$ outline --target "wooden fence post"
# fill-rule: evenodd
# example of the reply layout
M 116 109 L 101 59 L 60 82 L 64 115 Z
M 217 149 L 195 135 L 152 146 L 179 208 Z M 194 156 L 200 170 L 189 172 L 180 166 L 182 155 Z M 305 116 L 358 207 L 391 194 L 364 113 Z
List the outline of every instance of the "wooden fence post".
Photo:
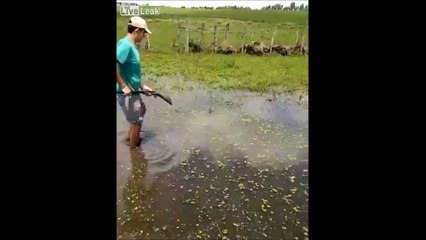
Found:
M 215 24 L 214 29 L 214 33 L 213 48 L 213 52 L 215 53 L 216 51 L 217 37 L 216 33 L 217 35 L 217 27 Z
M 270 47 L 270 54 L 272 52 L 272 48 L 275 36 L 276 36 L 277 28 L 276 24 L 274 30 L 271 40 Z
M 205 27 L 205 23 L 202 23 L 201 28 L 201 36 L 200 43 L 204 42 L 203 41 L 204 33 L 203 34 Z
M 296 42 L 296 46 L 298 42 L 299 32 L 299 28 L 297 28 Z
M 186 39 L 185 52 L 188 53 L 189 51 L 189 31 L 187 26 L 186 29 Z
M 149 34 L 147 34 L 147 38 L 146 49 L 148 52 L 150 49 L 150 39 Z
M 180 22 L 178 22 L 177 27 L 177 33 L 175 45 L 178 46 L 180 46 L 180 38 L 181 26 Z
M 244 49 L 245 43 L 246 29 L 246 27 L 244 27 L 244 31 L 242 36 L 241 49 L 241 53 L 245 53 L 245 47 Z
M 226 26 L 225 40 L 226 44 L 228 40 L 229 30 L 230 23 L 227 23 Z

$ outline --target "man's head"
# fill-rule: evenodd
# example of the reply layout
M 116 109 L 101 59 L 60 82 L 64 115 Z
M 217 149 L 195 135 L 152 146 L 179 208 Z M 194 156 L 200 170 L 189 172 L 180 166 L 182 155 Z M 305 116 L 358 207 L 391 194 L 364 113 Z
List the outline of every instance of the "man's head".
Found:
M 151 34 L 151 31 L 149 30 L 145 20 L 140 17 L 136 16 L 131 18 L 130 17 L 128 24 L 128 33 L 133 35 L 135 40 L 135 43 L 140 43 L 145 36 L 146 33 Z

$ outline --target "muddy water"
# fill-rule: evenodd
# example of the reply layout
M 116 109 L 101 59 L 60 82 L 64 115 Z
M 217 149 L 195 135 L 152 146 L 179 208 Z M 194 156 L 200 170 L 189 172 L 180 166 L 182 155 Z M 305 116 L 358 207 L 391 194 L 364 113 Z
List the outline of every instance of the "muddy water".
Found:
M 304 239 L 308 236 L 308 111 L 306 103 L 301 104 L 298 98 L 279 96 L 272 94 L 266 95 L 241 92 L 225 92 L 217 90 L 207 90 L 191 82 L 180 82 L 176 79 L 156 78 L 146 83 L 163 93 L 169 94 L 173 99 L 173 107 L 159 98 L 143 97 L 148 109 L 143 127 L 143 143 L 141 147 L 146 154 L 144 158 L 138 150 L 130 150 L 122 141 L 126 136 L 127 124 L 121 111 L 117 107 L 117 239 L 243 239 L 266 238 L 283 239 Z M 172 90 L 175 83 L 184 89 L 180 91 Z

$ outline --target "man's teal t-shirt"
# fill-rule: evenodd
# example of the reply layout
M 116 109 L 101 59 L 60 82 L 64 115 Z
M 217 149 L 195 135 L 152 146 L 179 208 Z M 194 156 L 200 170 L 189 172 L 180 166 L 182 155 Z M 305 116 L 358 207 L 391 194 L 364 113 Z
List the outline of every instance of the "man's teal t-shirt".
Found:
M 132 90 L 136 91 L 141 88 L 142 76 L 140 61 L 139 53 L 136 47 L 128 37 L 123 37 L 125 38 L 120 39 L 117 45 L 117 64 L 121 76 L 125 82 Z M 121 88 L 117 81 L 117 91 L 121 91 Z

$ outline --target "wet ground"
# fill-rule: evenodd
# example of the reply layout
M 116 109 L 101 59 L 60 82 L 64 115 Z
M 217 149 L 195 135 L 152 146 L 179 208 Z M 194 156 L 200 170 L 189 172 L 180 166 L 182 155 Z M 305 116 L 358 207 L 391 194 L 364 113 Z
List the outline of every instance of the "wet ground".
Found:
M 274 94 L 258 94 L 242 92 L 225 92 L 218 90 L 206 90 L 193 83 L 175 79 L 157 78 L 149 80 L 149 85 L 162 93 L 170 95 L 173 100 L 173 107 L 159 98 L 143 97 L 148 109 L 141 134 L 144 138 L 142 148 L 148 154 L 144 159 L 139 150 L 130 150 L 122 140 L 126 137 L 128 126 L 121 111 L 117 108 L 117 239 L 308 239 L 308 105 L 298 97 L 287 97 Z M 178 92 L 176 86 L 185 89 Z

